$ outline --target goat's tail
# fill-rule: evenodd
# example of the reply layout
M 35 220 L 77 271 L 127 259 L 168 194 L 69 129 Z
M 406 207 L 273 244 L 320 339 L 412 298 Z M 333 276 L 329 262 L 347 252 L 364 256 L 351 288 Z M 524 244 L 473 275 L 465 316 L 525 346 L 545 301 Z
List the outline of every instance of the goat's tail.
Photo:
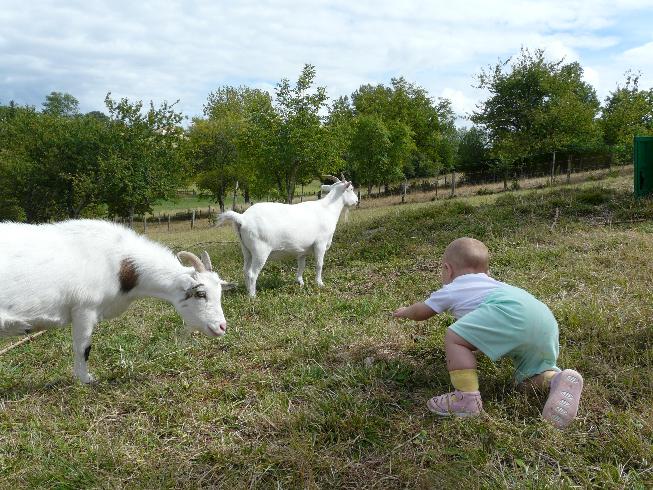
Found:
M 216 222 L 216 226 L 220 226 L 222 224 L 226 221 L 231 221 L 239 227 L 242 223 L 243 219 L 242 214 L 238 213 L 234 211 L 227 211 L 218 215 Z

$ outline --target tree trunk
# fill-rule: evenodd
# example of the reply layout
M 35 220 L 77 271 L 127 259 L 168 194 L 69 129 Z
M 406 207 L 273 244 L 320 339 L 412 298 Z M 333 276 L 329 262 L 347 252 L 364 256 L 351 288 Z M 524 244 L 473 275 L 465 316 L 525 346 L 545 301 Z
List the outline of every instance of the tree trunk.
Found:
M 245 185 L 243 189 L 243 195 L 246 206 L 247 205 L 251 202 L 250 198 L 249 187 L 248 185 Z
M 220 211 L 221 213 L 225 211 L 225 206 L 224 199 L 223 195 L 218 195 L 218 202 L 220 209 Z
M 236 197 L 239 186 L 238 181 L 236 181 L 236 182 L 233 193 L 232 204 L 232 210 L 234 210 L 235 212 L 236 204 Z
M 435 194 L 436 198 L 438 197 L 438 193 L 439 177 L 439 170 L 436 174 L 435 187 Z
M 452 197 L 455 195 L 456 181 L 456 174 L 455 170 L 452 170 L 451 179 L 451 195 Z
M 567 182 L 569 185 L 571 178 L 571 163 L 572 159 L 571 154 L 568 155 L 567 164 Z
M 556 155 L 556 151 L 553 151 L 552 156 L 551 175 L 550 180 L 550 184 L 553 185 L 555 176 L 555 171 Z
M 367 196 L 369 197 L 371 195 L 372 189 L 372 185 L 373 184 L 369 183 L 367 185 Z
M 504 191 L 507 191 L 508 187 L 507 183 L 508 177 L 508 170 L 507 167 L 504 171 L 503 177 Z

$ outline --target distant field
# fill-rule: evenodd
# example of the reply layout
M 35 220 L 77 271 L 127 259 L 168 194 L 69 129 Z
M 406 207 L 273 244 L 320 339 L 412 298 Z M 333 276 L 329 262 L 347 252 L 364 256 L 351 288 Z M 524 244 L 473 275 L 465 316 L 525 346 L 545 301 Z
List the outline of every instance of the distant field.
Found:
M 653 484 L 653 260 L 653 201 L 632 199 L 632 175 L 611 175 L 578 185 L 400 205 L 362 207 L 351 212 L 349 222 L 341 223 L 326 258 L 323 289 L 316 288 L 311 260 L 305 273 L 306 287 L 294 285 L 294 262 L 268 263 L 259 278 L 259 297 L 249 300 L 242 285 L 242 257 L 232 227 L 210 228 L 204 222 L 191 231 L 178 222 L 171 231 L 153 226 L 148 234 L 176 249 L 208 250 L 220 275 L 242 286 L 224 296 L 223 304 L 230 328 L 221 340 L 180 335 L 181 320 L 170 305 L 154 300 L 139 301 L 120 319 L 102 323 L 95 333 L 90 365 L 99 382 L 89 387 L 73 382 L 70 330 L 53 331 L 0 357 L 0 487 L 5 488 L 478 488 L 651 488 Z M 429 397 L 450 390 L 442 343 L 448 315 L 423 323 L 394 321 L 388 313 L 398 306 L 422 299 L 439 286 L 439 256 L 449 241 L 464 234 L 484 239 L 492 252 L 491 271 L 497 278 L 528 289 L 550 305 L 561 326 L 561 366 L 578 368 L 587 381 L 578 421 L 563 433 L 552 428 L 538 418 L 543 400 L 514 391 L 510 363 L 479 361 L 486 415 L 477 420 L 441 419 L 428 413 L 424 404 Z
M 179 212 L 185 212 L 193 209 L 207 211 L 209 207 L 214 210 L 218 205 L 210 199 L 205 197 L 199 197 L 199 193 L 195 196 L 183 196 L 171 201 L 164 201 L 153 206 L 153 216 Z M 571 174 L 571 183 L 578 183 L 632 175 L 633 165 L 614 167 L 610 170 L 606 169 L 592 170 Z M 440 176 L 438 183 L 440 187 L 437 192 L 433 191 L 423 192 L 418 190 L 414 190 L 406 196 L 406 203 L 422 202 L 448 198 L 450 194 L 449 184 L 445 185 L 445 176 Z M 489 194 L 503 191 L 503 182 L 461 186 L 456 189 L 456 195 L 460 197 L 480 194 Z M 367 189 L 360 189 L 363 202 L 361 203 L 362 207 L 391 205 L 401 202 L 401 196 L 377 197 L 378 190 L 376 186 L 372 191 L 372 198 L 367 197 Z M 549 184 L 549 177 L 534 177 L 536 178 L 522 179 L 519 183 L 521 188 L 525 189 L 542 187 Z M 320 181 L 314 181 L 304 187 L 305 200 L 315 199 L 321 185 Z M 435 182 L 434 178 L 429 179 L 421 178 L 410 181 L 410 185 L 418 185 L 423 181 Z M 242 197 L 239 193 L 236 200 L 236 206 L 241 209 L 245 205 Z M 566 185 L 566 176 L 558 176 L 555 185 Z M 300 202 L 302 190 L 299 186 L 296 191 L 295 202 Z M 232 196 L 225 201 L 228 208 L 232 205 Z

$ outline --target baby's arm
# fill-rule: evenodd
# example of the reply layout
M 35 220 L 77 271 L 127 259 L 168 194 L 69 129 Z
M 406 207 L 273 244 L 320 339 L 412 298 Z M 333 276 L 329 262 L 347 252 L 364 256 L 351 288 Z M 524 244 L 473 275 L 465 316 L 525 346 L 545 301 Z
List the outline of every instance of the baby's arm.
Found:
M 396 310 L 393 314 L 394 317 L 399 318 L 406 318 L 417 321 L 421 321 L 426 320 L 430 318 L 436 314 L 436 312 L 424 303 L 420 302 L 407 307 L 402 307 Z

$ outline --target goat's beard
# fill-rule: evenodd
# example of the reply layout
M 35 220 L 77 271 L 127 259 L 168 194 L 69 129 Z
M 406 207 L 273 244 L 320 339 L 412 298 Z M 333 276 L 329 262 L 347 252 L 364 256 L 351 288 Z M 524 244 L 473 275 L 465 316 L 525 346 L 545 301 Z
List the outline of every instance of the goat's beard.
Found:
M 348 222 L 349 218 L 349 208 L 347 205 L 344 210 L 344 219 L 343 217 L 344 222 Z

